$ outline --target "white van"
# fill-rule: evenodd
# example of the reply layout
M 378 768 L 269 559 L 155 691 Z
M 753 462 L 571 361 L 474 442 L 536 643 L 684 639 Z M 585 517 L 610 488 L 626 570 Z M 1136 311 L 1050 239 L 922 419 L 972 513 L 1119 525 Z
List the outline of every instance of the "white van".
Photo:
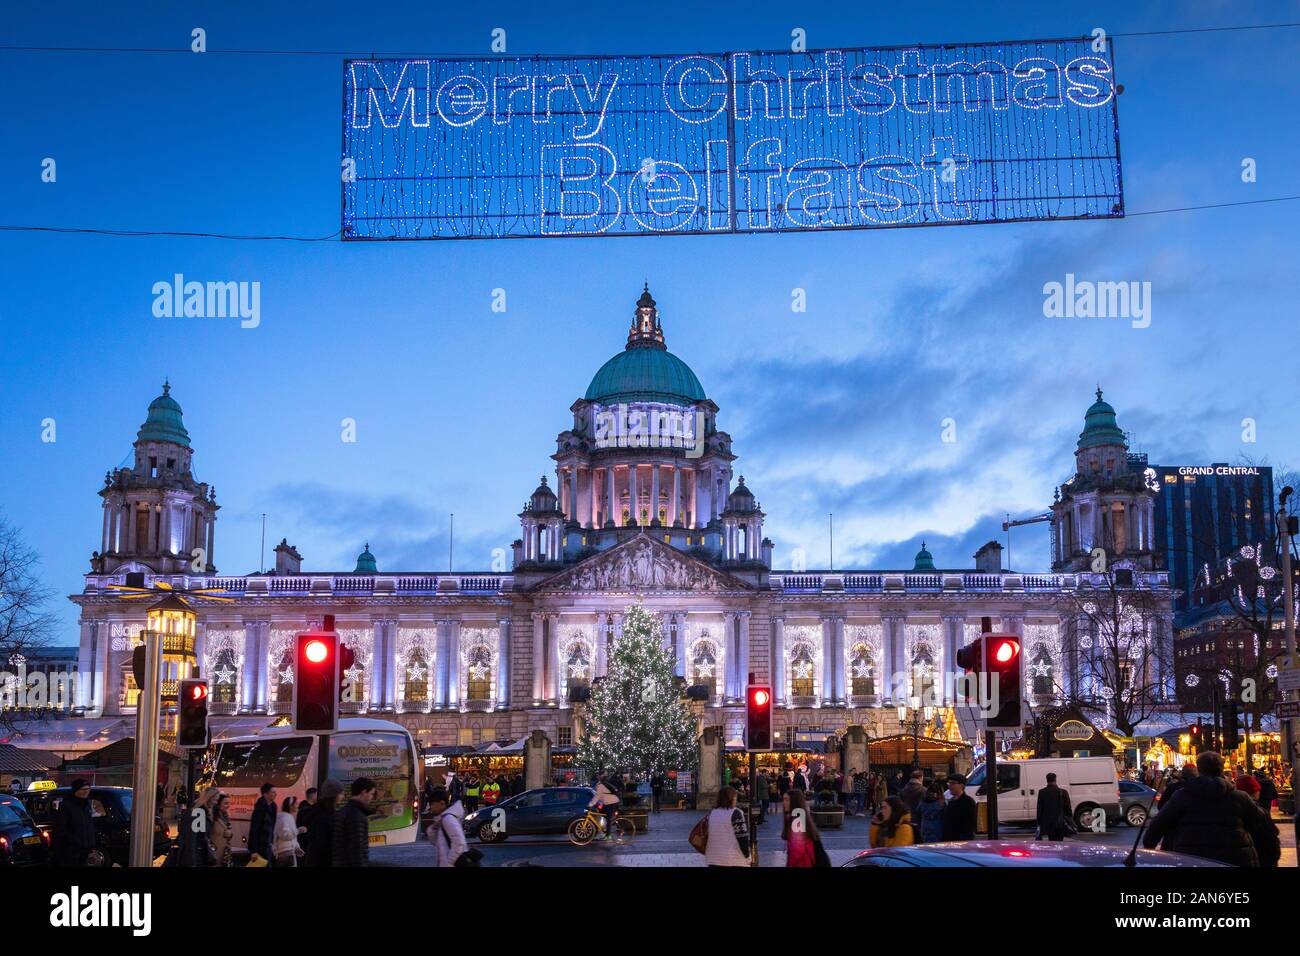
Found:
M 1095 811 L 1099 807 L 1105 810 L 1107 821 L 1120 819 L 1121 814 L 1118 776 L 1114 760 L 1109 756 L 1068 758 L 998 759 L 996 764 L 998 783 L 998 817 L 1000 822 L 1033 824 L 1036 819 L 1038 793 L 1045 786 L 1047 773 L 1056 773 L 1057 785 L 1068 792 L 1075 822 L 1081 831 L 1094 829 Z M 967 792 L 979 803 L 986 803 L 986 763 L 973 770 L 968 779 Z

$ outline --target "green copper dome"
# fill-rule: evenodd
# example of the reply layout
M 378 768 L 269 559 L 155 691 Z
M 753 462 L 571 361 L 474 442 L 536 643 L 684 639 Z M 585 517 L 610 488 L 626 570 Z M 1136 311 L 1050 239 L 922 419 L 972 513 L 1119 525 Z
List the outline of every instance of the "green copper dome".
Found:
M 188 433 L 182 422 L 182 410 L 178 403 L 170 397 L 170 384 L 165 382 L 163 388 L 163 393 L 150 403 L 146 420 L 139 430 L 137 436 L 137 441 L 148 441 L 169 442 L 189 447 L 190 443 Z
M 377 573 L 377 565 L 375 556 L 370 551 L 367 542 L 364 551 L 358 556 L 356 566 L 354 573 Z
M 933 561 L 933 557 L 926 547 L 926 542 L 923 541 L 921 550 L 915 555 L 913 572 L 935 572 L 937 569 Z
M 1113 444 L 1126 445 L 1124 433 L 1118 426 L 1114 407 L 1102 400 L 1102 391 L 1099 386 L 1096 392 L 1097 400 L 1087 411 L 1085 417 L 1085 428 L 1080 434 L 1077 448 L 1081 450 L 1088 447 Z
M 605 405 L 627 402 L 656 402 L 685 406 L 704 400 L 706 396 L 700 382 L 687 364 L 666 349 L 655 301 L 646 287 L 638 302 L 625 350 L 607 361 L 597 372 L 586 391 L 585 399 Z

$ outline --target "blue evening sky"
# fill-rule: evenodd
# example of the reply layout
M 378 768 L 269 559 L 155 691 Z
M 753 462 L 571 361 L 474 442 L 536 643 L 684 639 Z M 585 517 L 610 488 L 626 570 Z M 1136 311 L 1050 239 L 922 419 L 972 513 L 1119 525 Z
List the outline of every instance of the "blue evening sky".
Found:
M 836 566 L 908 567 L 923 538 L 941 567 L 970 567 L 976 546 L 1000 533 L 1002 514 L 1033 515 L 1071 471 L 1073 444 L 1098 382 L 1136 444 L 1158 464 L 1295 460 L 1294 384 L 1270 379 L 1297 312 L 1296 202 L 1121 220 L 789 235 L 444 243 L 306 244 L 0 233 L 0 507 L 42 556 L 44 579 L 61 594 L 77 591 L 101 530 L 99 489 L 105 471 L 126 462 L 147 405 L 168 376 L 194 442 L 196 474 L 219 489 L 216 563 L 223 574 L 257 570 L 261 514 L 267 513 L 267 549 L 286 535 L 312 568 L 349 569 L 367 540 L 383 571 L 446 568 L 448 512 L 455 512 L 457 569 L 482 569 L 518 535 L 517 515 L 596 368 L 620 348 L 643 279 L 660 303 L 669 348 L 693 366 L 734 440 L 737 470 L 760 497 L 780 566 L 802 547 L 812 568 L 827 564 L 827 512 L 834 512 Z M 339 229 L 340 58 L 321 57 L 0 52 L 5 88 L 0 157 L 0 223 L 325 236 Z M 803 27 L 811 48 L 1031 38 L 1300 20 L 1300 3 L 890 4 L 741 4 L 647 4 L 8 3 L 0 14 L 0 45 L 187 48 L 192 27 L 205 27 L 210 48 L 488 53 L 492 28 L 506 29 L 510 53 L 662 53 L 781 48 Z M 1117 39 L 1124 186 L 1129 212 L 1295 194 L 1300 29 Z M 261 327 L 242 330 L 236 320 L 153 317 L 151 286 L 173 276 L 261 282 Z M 1045 319 L 1042 286 L 1065 277 L 1152 283 L 1151 327 L 1117 319 Z M 1039 524 L 1014 533 L 1016 567 L 1047 568 L 1047 531 Z M 75 609 L 59 600 L 63 642 L 75 643 Z M 357 443 L 340 441 L 342 418 L 357 420 Z M 41 183 L 43 158 L 57 160 L 57 183 Z M 507 290 L 508 312 L 491 312 L 492 289 Z M 1258 182 L 1242 183 L 1241 161 L 1257 160 Z M 942 419 L 956 419 L 957 442 L 941 442 Z M 807 312 L 791 312 L 793 288 L 806 289 Z M 57 420 L 57 442 L 40 441 L 44 418 Z M 1242 442 L 1242 418 L 1256 420 L 1258 441 Z

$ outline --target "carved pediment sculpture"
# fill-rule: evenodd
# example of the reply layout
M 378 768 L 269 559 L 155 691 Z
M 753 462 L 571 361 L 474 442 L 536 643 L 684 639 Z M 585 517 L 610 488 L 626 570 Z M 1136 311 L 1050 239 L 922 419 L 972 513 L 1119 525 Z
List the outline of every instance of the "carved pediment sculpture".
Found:
M 717 592 L 749 589 L 744 583 L 695 560 L 685 557 L 669 545 L 662 544 L 647 535 L 641 535 L 606 552 L 584 560 L 576 566 L 540 583 L 535 589 L 549 591 L 663 590 L 674 591 Z

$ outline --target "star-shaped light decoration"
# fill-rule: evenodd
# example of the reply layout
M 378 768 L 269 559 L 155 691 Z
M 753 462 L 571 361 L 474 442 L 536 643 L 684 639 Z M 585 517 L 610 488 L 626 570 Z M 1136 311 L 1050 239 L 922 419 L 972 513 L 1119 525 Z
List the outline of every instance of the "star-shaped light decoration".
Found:
M 223 666 L 213 670 L 219 684 L 231 684 L 235 675 L 234 669 L 227 666 Z
M 569 665 L 569 671 L 570 677 L 577 678 L 583 678 L 586 674 L 586 668 L 585 664 L 579 663 L 573 663 Z
M 1270 679 L 1276 679 L 1278 672 L 1278 668 L 1276 664 L 1271 664 L 1266 669 L 1266 676 Z
M 870 665 L 863 661 L 858 661 L 853 664 L 853 676 L 856 678 L 864 678 L 870 676 Z
M 284 683 L 293 683 L 293 670 L 292 666 L 286 666 L 279 671 L 280 681 Z
M 425 677 L 427 673 L 427 669 L 421 664 L 417 662 L 407 668 L 407 679 L 413 681 L 422 681 Z
M 1031 664 L 1030 669 L 1034 677 L 1046 677 L 1051 675 L 1051 665 L 1045 662 L 1039 662 Z
M 806 679 L 812 675 L 812 663 L 806 662 L 796 662 L 792 669 L 795 676 L 800 679 Z
M 485 678 L 488 672 L 488 668 L 480 662 L 475 662 L 468 667 L 468 672 L 472 680 L 481 680 Z
M 713 676 L 714 670 L 714 665 L 709 662 L 701 662 L 696 665 L 696 670 L 699 675 L 708 677 L 709 676 Z
M 360 680 L 364 673 L 362 668 L 354 664 L 354 665 L 345 671 L 345 675 L 354 683 Z

